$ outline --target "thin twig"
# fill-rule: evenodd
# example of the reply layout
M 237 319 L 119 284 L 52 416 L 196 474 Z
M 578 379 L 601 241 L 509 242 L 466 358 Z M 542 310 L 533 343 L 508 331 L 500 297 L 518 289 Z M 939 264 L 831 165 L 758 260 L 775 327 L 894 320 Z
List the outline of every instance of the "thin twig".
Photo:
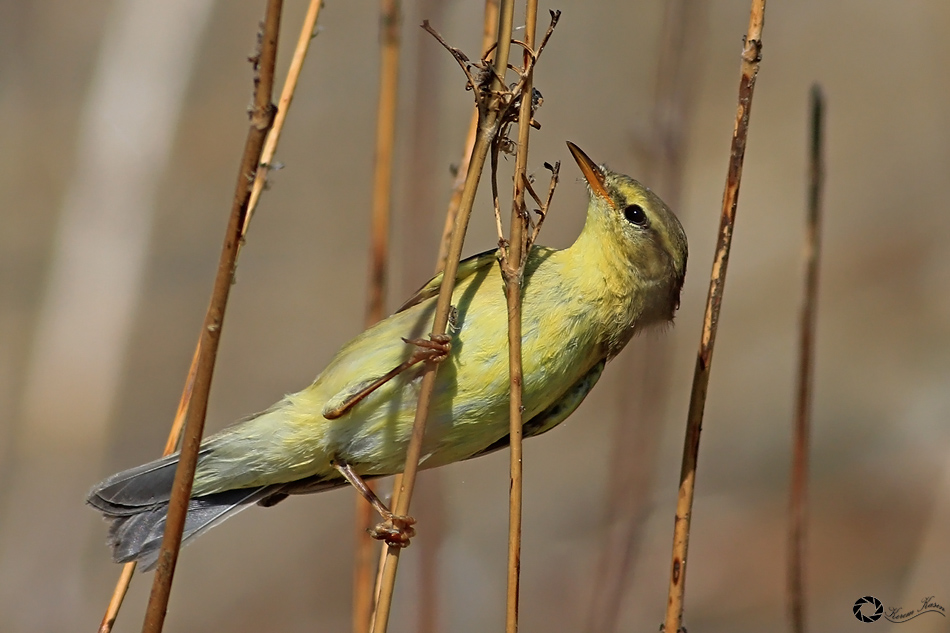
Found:
M 460 162 L 457 168 L 449 201 L 435 269 L 436 276 L 443 271 L 448 254 L 464 187 L 478 131 L 479 113 L 476 106 L 473 111 Z M 486 57 L 497 31 L 498 9 L 498 0 L 486 0 L 483 22 L 482 60 Z M 430 591 L 420 596 L 420 600 L 426 602 L 420 605 L 420 630 L 425 630 L 431 618 L 431 609 L 424 608 L 434 603 L 434 598 Z M 387 556 L 386 548 L 381 548 L 375 584 L 374 605 L 378 600 L 381 584 L 383 567 Z M 392 493 L 390 507 L 394 507 L 397 503 L 399 491 L 402 486 L 402 474 L 398 474 L 393 477 Z M 439 477 L 439 471 L 433 471 L 430 476 Z M 371 620 L 370 629 L 374 628 Z
M 400 48 L 400 0 L 381 0 L 380 12 L 381 16 L 380 34 L 381 44 L 380 90 L 378 104 L 372 223 L 372 236 L 369 299 L 367 309 L 367 326 L 377 322 L 384 316 L 384 293 L 386 285 L 386 264 L 388 248 L 390 210 L 391 206 L 392 170 L 397 102 Z
M 176 412 L 163 452 L 163 456 L 171 455 L 179 446 L 187 412 L 193 395 L 199 359 L 201 355 L 201 338 L 199 337 L 193 356 Z
M 248 229 L 250 221 L 266 182 L 266 175 L 277 146 L 281 130 L 294 95 L 300 72 L 314 33 L 315 26 L 323 0 L 312 0 L 305 17 L 300 36 L 282 92 L 278 109 L 271 130 L 268 134 L 260 160 L 260 167 L 256 173 L 246 216 L 241 232 L 241 242 L 236 246 L 239 254 Z M 174 420 L 173 420 L 163 453 L 163 457 L 172 454 L 179 444 L 187 410 L 192 396 L 200 351 L 200 342 L 199 338 Z M 137 563 L 131 562 L 124 566 L 100 626 L 99 633 L 110 633 L 129 587 Z
M 472 73 L 471 68 L 481 65 L 472 64 L 470 59 L 460 49 L 450 46 L 444 38 L 436 31 L 431 26 L 428 20 L 423 20 L 422 28 L 431 34 L 455 59 L 467 77 L 466 89 L 470 90 L 480 86 L 482 82 L 476 79 Z
M 366 633 L 370 628 L 374 596 L 374 585 L 377 574 L 375 551 L 375 543 L 366 531 L 372 527 L 375 512 L 371 504 L 367 503 L 361 496 L 357 495 L 355 499 L 355 565 L 353 585 L 353 603 L 352 630 L 356 633 Z
M 534 43 L 537 20 L 538 0 L 527 0 L 524 55 L 525 76 L 518 117 L 518 140 L 513 179 L 514 185 L 510 224 L 510 240 L 505 241 L 502 234 L 499 238 L 501 269 L 505 283 L 508 317 L 509 373 L 510 389 L 509 414 L 510 462 L 509 519 L 507 571 L 506 633 L 516 633 L 518 629 L 523 489 L 522 474 L 523 404 L 522 327 L 522 290 L 529 236 L 529 220 L 524 201 L 527 178 L 526 172 L 532 116 L 533 73 L 529 55 Z
M 135 561 L 124 564 L 114 591 L 109 603 L 105 614 L 98 630 L 101 633 L 110 633 L 114 626 L 117 617 L 129 588 L 136 566 Z
M 495 222 L 499 243 L 499 247 L 503 248 L 508 243 L 504 237 L 503 222 L 501 216 L 497 175 L 498 167 L 499 145 L 499 140 L 497 137 L 492 143 L 490 154 L 490 179 L 491 195 L 493 203 L 493 215 Z M 503 249 L 500 255 L 505 256 Z
M 761 36 L 764 20 L 765 0 L 753 0 L 750 13 L 750 21 L 741 56 L 741 75 L 736 119 L 721 213 L 720 227 L 712 270 L 700 344 L 691 392 L 675 521 L 670 583 L 664 628 L 668 633 L 677 633 L 681 628 L 687 566 L 688 541 L 701 427 L 709 380 L 713 352 L 725 282 L 746 145 L 751 105 L 755 82 L 761 56 Z
M 213 371 L 228 297 L 233 280 L 234 267 L 250 196 L 251 186 L 259 165 L 264 140 L 273 122 L 276 108 L 271 101 L 282 0 L 268 0 L 259 56 L 254 60 L 256 69 L 254 99 L 254 106 L 250 114 L 251 123 L 239 172 L 230 216 L 210 302 L 200 337 L 200 350 L 193 395 L 188 411 L 180 456 L 173 484 L 161 549 L 158 556 L 157 567 L 143 625 L 143 633 L 159 633 L 163 627 L 192 487 L 205 419 Z
M 435 272 L 437 274 L 443 270 L 447 256 L 464 185 L 477 133 L 478 119 L 478 111 L 476 107 L 472 114 L 464 146 L 463 155 L 456 172 L 444 225 Z M 486 0 L 483 20 L 482 59 L 486 58 L 489 51 L 493 46 L 493 39 L 497 31 L 498 11 L 498 0 Z
M 544 167 L 551 172 L 551 177 L 549 183 L 549 188 L 545 199 L 543 202 L 533 188 L 531 183 L 525 174 L 524 181 L 525 188 L 539 206 L 535 211 L 538 216 L 538 220 L 533 223 L 533 227 L 526 244 L 526 251 L 530 251 L 535 242 L 546 217 L 557 185 L 559 180 L 559 174 L 560 162 L 557 160 L 553 166 L 546 162 L 544 163 Z M 529 215 L 528 220 L 531 220 Z
M 198 360 L 200 353 L 200 339 L 195 349 L 187 377 L 162 455 L 167 457 L 177 449 L 189 404 L 193 393 Z M 137 564 L 133 561 L 124 565 L 99 628 L 99 633 L 111 633 L 117 617 L 129 588 Z
M 366 326 L 370 326 L 383 319 L 387 268 L 394 146 L 395 142 L 399 68 L 401 45 L 400 31 L 401 11 L 399 0 L 380 0 L 380 69 L 371 235 L 370 271 Z M 353 593 L 353 633 L 367 633 L 370 626 L 374 599 L 374 583 L 376 575 L 374 550 L 376 544 L 367 532 L 373 527 L 374 511 L 370 505 L 357 494 L 356 498 L 355 537 L 356 548 Z M 376 484 L 369 484 L 373 490 Z
M 513 0 L 503 0 L 500 6 L 497 54 L 491 74 L 491 81 L 484 84 L 474 84 L 476 101 L 479 111 L 480 125 L 469 168 L 436 305 L 432 336 L 445 334 L 448 321 L 453 291 L 461 253 L 479 179 L 492 142 L 499 130 L 510 106 L 524 85 L 524 77 L 518 82 L 513 90 L 508 90 L 499 78 L 499 72 L 506 69 L 512 26 Z M 422 377 L 413 429 L 407 451 L 406 464 L 394 509 L 395 515 L 406 515 L 410 506 L 411 496 L 418 468 L 427 417 L 435 383 L 437 364 L 427 361 Z M 400 551 L 399 547 L 389 545 L 383 570 L 374 623 L 374 633 L 384 633 L 387 629 Z M 426 21 L 423 26 L 451 51 L 453 51 Z M 552 30 L 559 14 L 552 12 Z M 467 76 L 471 76 L 464 63 L 460 62 Z M 465 55 L 452 53 L 457 60 Z
M 315 35 L 315 27 L 323 0 L 312 0 L 302 26 L 300 35 L 283 88 L 273 126 L 267 136 L 248 204 L 248 210 L 241 232 L 241 240 L 237 248 L 239 254 L 244 242 L 251 218 L 266 184 L 266 175 L 277 147 L 281 130 L 294 95 L 303 63 L 309 49 L 310 43 Z M 180 400 L 163 452 L 163 456 L 168 456 L 176 450 L 180 442 L 186 414 L 193 392 L 198 361 L 201 347 L 199 338 Z M 110 633 L 129 587 L 136 567 L 135 561 L 124 565 L 99 629 L 99 633 Z
M 537 50 L 529 54 L 530 59 L 524 69 L 520 70 L 520 80 L 507 90 L 499 91 L 495 86 L 501 86 L 503 82 L 497 70 L 499 65 L 497 59 L 491 67 L 484 60 L 478 63 L 472 63 L 467 56 L 458 49 L 450 46 L 438 32 L 426 20 L 421 26 L 434 37 L 456 60 L 468 79 L 467 88 L 474 89 L 476 104 L 480 113 L 492 111 L 500 113 L 497 121 L 492 121 L 493 125 L 499 125 L 510 121 L 505 118 L 509 113 L 509 106 L 522 95 L 525 79 L 538 60 L 554 31 L 561 15 L 560 11 L 552 10 L 550 14 L 551 19 L 546 32 Z M 476 79 L 472 72 L 473 67 L 482 80 Z M 510 41 L 504 47 L 506 56 L 510 48 Z M 499 29 L 501 29 L 503 21 L 499 19 Z M 504 16 L 504 9 L 499 15 Z M 503 2 L 502 9 L 506 6 Z
M 273 125 L 266 139 L 260 160 L 260 165 L 255 177 L 248 206 L 248 210 L 241 233 L 243 239 L 246 234 L 260 197 L 266 186 L 269 172 L 273 167 L 272 161 L 276 152 L 282 130 L 293 99 L 301 71 L 312 41 L 317 33 L 316 25 L 324 0 L 311 0 L 301 28 L 296 47 L 285 79 Z
M 806 626 L 806 614 L 804 557 L 806 534 L 810 422 L 813 378 L 815 328 L 817 315 L 818 281 L 820 266 L 823 165 L 823 136 L 824 100 L 820 86 L 816 84 L 812 87 L 810 108 L 811 114 L 810 131 L 809 181 L 806 237 L 805 242 L 805 286 L 800 318 L 799 364 L 790 497 L 788 560 L 788 607 L 792 630 L 796 633 L 804 633 Z

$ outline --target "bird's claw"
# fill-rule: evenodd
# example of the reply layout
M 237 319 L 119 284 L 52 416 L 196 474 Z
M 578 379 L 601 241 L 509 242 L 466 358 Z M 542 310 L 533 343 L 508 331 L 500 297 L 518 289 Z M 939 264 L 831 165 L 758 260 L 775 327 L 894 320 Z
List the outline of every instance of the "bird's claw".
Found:
M 404 342 L 416 347 L 411 356 L 409 362 L 413 364 L 422 361 L 437 363 L 444 361 L 448 356 L 451 350 L 451 336 L 448 334 L 430 334 L 429 339 L 409 339 L 403 338 Z
M 388 545 L 401 548 L 407 547 L 410 543 L 410 539 L 415 536 L 415 531 L 412 525 L 416 523 L 412 517 L 406 516 L 389 515 L 385 520 L 369 530 L 370 536 L 375 539 L 385 541 Z

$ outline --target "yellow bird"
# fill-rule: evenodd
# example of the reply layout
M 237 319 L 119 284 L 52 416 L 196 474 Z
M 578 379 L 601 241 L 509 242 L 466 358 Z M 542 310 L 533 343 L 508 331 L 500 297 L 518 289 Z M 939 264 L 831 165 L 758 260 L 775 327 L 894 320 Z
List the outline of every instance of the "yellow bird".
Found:
M 344 346 L 310 386 L 286 397 L 265 411 L 207 438 L 202 444 L 184 534 L 185 542 L 253 503 L 270 506 L 292 494 L 315 492 L 352 483 L 366 493 L 361 478 L 396 474 L 403 470 L 423 367 L 419 360 L 442 355 L 423 445 L 421 468 L 431 468 L 483 455 L 509 445 L 508 399 L 507 310 L 502 278 L 495 251 L 488 251 L 461 262 L 452 299 L 454 315 L 446 343 L 428 350 L 409 344 L 430 332 L 441 275 L 433 279 L 393 315 L 371 327 Z M 589 186 L 590 199 L 584 229 L 571 247 L 563 250 L 534 246 L 527 257 L 523 293 L 523 371 L 524 437 L 545 433 L 573 413 L 598 380 L 607 361 L 617 355 L 635 333 L 651 325 L 671 322 L 677 308 L 687 263 L 687 239 L 680 222 L 660 198 L 637 181 L 596 164 L 575 145 L 567 143 Z M 111 476 L 93 489 L 87 501 L 112 521 L 109 540 L 115 562 L 139 561 L 147 569 L 157 562 L 178 455 L 173 455 Z M 411 534 L 408 518 L 393 517 L 379 502 L 373 503 L 391 523 L 381 536 L 396 541 Z

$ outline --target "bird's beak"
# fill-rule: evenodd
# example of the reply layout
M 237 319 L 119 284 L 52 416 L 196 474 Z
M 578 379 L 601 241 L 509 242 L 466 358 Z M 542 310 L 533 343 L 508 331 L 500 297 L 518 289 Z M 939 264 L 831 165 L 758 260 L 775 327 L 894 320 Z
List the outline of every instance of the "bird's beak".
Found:
M 606 189 L 604 175 L 601 169 L 576 145 L 568 140 L 567 144 L 574 158 L 593 192 L 598 196 L 602 198 L 609 203 L 611 202 L 611 197 Z

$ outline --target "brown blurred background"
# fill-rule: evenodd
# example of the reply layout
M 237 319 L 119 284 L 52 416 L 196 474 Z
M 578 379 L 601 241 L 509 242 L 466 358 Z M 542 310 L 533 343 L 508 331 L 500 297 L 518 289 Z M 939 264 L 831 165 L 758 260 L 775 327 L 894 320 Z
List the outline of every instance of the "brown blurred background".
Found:
M 950 607 L 950 394 L 950 187 L 950 4 L 937 1 L 809 1 L 769 4 L 734 245 L 701 447 L 685 624 L 693 632 L 782 630 L 785 626 L 785 528 L 802 249 L 808 88 L 819 80 L 828 98 L 826 225 L 818 328 L 808 580 L 812 631 L 864 631 L 850 607 L 863 594 L 913 610 L 926 595 Z M 103 544 L 107 527 L 82 502 L 88 488 L 104 476 L 158 456 L 175 409 L 209 294 L 246 128 L 252 78 L 247 64 L 263 2 L 0 2 L 0 492 L 0 631 L 94 630 L 119 572 Z M 625 420 L 621 392 L 637 391 L 638 373 L 624 371 L 641 342 L 614 363 L 587 402 L 564 426 L 526 444 L 522 630 L 590 631 L 602 544 L 618 529 L 615 492 L 646 486 L 636 503 L 640 526 L 615 625 L 616 631 L 656 631 L 665 606 L 672 521 L 685 416 L 734 118 L 740 49 L 750 4 L 745 0 L 697 3 L 689 58 L 692 91 L 679 213 L 690 239 L 690 268 L 677 326 L 664 334 L 670 369 L 670 401 L 658 419 Z M 209 432 L 269 405 L 283 394 L 304 387 L 363 323 L 377 81 L 377 5 L 361 1 L 327 2 L 277 157 L 287 167 L 273 174 L 240 261 L 211 396 Z M 353 493 L 343 490 L 248 511 L 183 551 L 166 630 L 349 631 Z M 597 160 L 635 176 L 651 173 L 641 148 L 650 131 L 664 2 L 563 2 L 563 17 L 535 75 L 544 100 L 528 166 L 543 179 L 542 161 L 564 160 L 561 184 L 540 242 L 559 247 L 571 243 L 584 221 L 585 189 L 563 143 L 572 139 Z M 458 161 L 472 101 L 454 61 L 416 26 L 427 17 L 450 42 L 475 55 L 480 37 L 482 2 L 406 1 L 389 302 L 394 308 L 431 273 L 451 179 L 450 165 Z M 403 558 L 391 631 L 416 631 L 420 561 L 428 528 L 442 538 L 436 558 L 439 631 L 500 630 L 505 588 L 507 453 L 423 474 L 417 511 L 420 535 Z M 625 460 L 651 465 L 635 482 L 609 481 L 617 425 L 641 434 L 649 452 L 632 450 Z M 152 575 L 138 575 L 115 630 L 139 628 Z M 494 247 L 490 207 L 484 194 L 477 205 L 466 253 Z M 278 77 L 283 77 L 306 3 L 290 0 L 285 9 Z M 948 630 L 947 619 L 930 614 L 899 626 L 900 632 Z

